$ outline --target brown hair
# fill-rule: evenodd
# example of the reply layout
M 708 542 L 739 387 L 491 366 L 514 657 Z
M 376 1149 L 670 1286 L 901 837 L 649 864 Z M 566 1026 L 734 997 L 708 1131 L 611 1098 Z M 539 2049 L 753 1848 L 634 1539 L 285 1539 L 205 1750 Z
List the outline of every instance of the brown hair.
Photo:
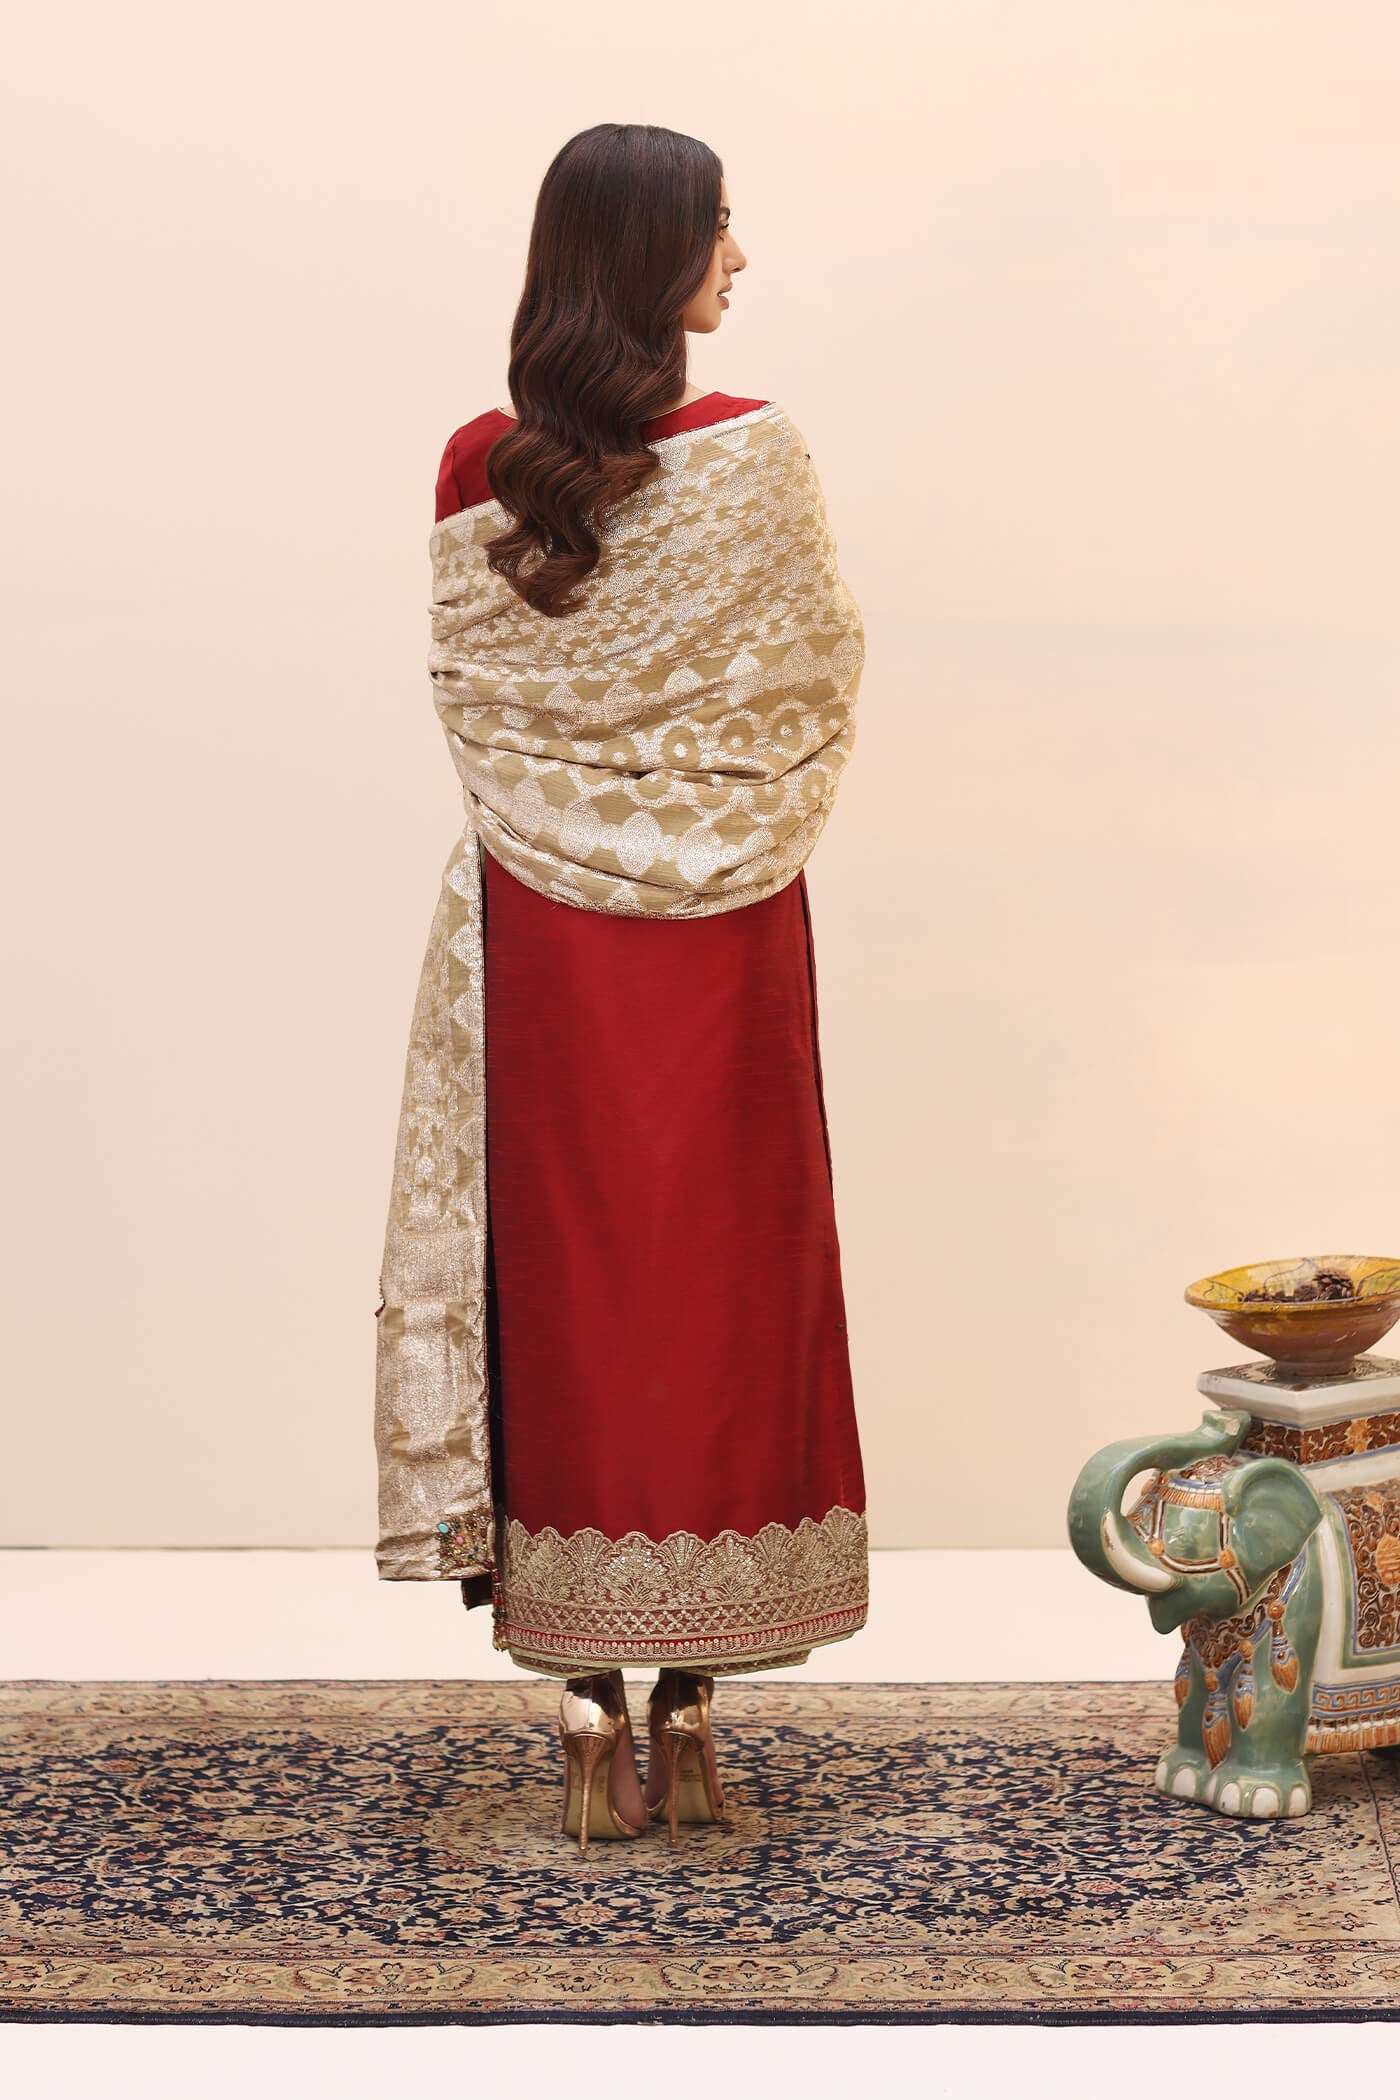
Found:
M 487 484 L 514 522 L 487 544 L 487 562 L 534 609 L 555 618 L 581 609 L 568 595 L 599 562 L 599 531 L 608 512 L 658 470 L 656 455 L 641 437 L 642 424 L 669 408 L 686 384 L 683 309 L 705 281 L 719 228 L 722 164 L 711 148 L 691 136 L 652 125 L 602 123 L 574 136 L 557 152 L 542 181 L 531 231 L 524 286 L 512 328 L 508 384 L 518 421 L 491 446 L 486 459 Z

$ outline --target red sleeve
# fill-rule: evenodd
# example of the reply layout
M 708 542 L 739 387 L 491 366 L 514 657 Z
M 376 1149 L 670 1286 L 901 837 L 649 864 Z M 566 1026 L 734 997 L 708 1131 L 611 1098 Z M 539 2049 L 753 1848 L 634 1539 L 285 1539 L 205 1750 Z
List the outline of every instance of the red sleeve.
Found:
M 449 439 L 439 467 L 436 485 L 436 500 L 435 523 L 454 514 L 463 508 L 456 478 L 455 465 L 456 432 L 453 437 Z
M 510 418 L 493 408 L 456 430 L 448 442 L 438 476 L 436 517 L 438 521 L 447 516 L 490 500 L 492 494 L 485 473 L 486 455 L 499 436 L 510 426 Z

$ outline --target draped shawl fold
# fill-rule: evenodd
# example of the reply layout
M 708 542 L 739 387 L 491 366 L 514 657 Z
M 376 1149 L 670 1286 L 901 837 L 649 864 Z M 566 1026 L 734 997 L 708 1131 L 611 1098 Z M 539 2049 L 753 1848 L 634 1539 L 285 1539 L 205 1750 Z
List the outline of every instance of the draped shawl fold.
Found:
M 555 619 L 535 612 L 486 564 L 486 544 L 510 522 L 494 499 L 445 518 L 433 530 L 430 670 L 435 703 L 463 789 L 467 823 L 444 866 L 411 1023 L 381 1274 L 376 1353 L 375 1431 L 381 1579 L 493 1579 L 502 1513 L 493 1500 L 485 1323 L 486 1201 L 482 849 L 535 891 L 582 909 L 680 919 L 733 910 L 764 899 L 796 877 L 821 833 L 854 739 L 854 707 L 865 653 L 861 615 L 841 576 L 820 486 L 799 430 L 775 402 L 729 420 L 655 441 L 659 470 L 610 516 L 582 611 Z

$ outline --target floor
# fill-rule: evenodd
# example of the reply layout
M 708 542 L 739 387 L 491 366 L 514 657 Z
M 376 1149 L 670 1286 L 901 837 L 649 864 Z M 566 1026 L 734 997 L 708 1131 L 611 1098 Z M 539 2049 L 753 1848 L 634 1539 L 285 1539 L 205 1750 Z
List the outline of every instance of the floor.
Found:
M 695 2096 L 708 2076 L 747 2092 L 799 2087 L 807 2098 L 865 2087 L 932 2096 L 999 2095 L 1032 2080 L 1040 2100 L 1080 2093 L 1150 2052 L 1164 2087 L 1206 2074 L 1211 2085 L 1239 2076 L 1263 2087 L 1274 2070 L 1296 2086 L 1392 2074 L 1398 2031 L 1391 2023 L 1151 2028 L 722 2028 L 532 2026 L 332 2030 L 0 2023 L 0 2088 L 18 2096 L 123 2100 L 200 2090 L 201 2100 L 280 2100 L 281 2094 L 379 2100 L 387 2090 L 472 2082 L 615 2076 L 681 2083 Z M 366 1550 L 0 1550 L 0 1678 L 291 1677 L 485 1677 L 517 1674 L 490 1646 L 489 1614 L 464 1612 L 455 1584 L 380 1583 Z M 1019 1551 L 885 1551 L 872 1554 L 871 1623 L 857 1636 L 819 1651 L 793 1676 L 853 1682 L 1161 1678 L 1175 1665 L 1176 1645 L 1153 1634 L 1140 1603 L 1093 1580 L 1065 1548 Z

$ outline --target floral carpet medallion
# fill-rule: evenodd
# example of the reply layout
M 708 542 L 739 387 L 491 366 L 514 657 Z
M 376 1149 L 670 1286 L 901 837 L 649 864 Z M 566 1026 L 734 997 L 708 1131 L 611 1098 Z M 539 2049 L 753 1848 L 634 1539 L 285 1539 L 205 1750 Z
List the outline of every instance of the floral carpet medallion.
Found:
M 684 1826 L 674 1853 L 657 1825 L 638 1841 L 593 1841 L 585 1857 L 558 1830 L 563 1780 L 555 1727 L 559 1681 L 18 1682 L 0 1689 L 0 2017 L 331 2025 L 513 2020 L 910 2022 L 1400 2018 L 1400 1763 L 1366 1752 L 1318 1757 L 1313 1812 L 1285 1823 L 1238 1820 L 1153 1792 L 1150 1775 L 1177 1717 L 1169 1684 L 862 1685 L 727 1679 L 715 1696 L 716 1741 L 730 1794 L 728 1827 Z M 628 1688 L 644 1745 L 645 1686 Z

